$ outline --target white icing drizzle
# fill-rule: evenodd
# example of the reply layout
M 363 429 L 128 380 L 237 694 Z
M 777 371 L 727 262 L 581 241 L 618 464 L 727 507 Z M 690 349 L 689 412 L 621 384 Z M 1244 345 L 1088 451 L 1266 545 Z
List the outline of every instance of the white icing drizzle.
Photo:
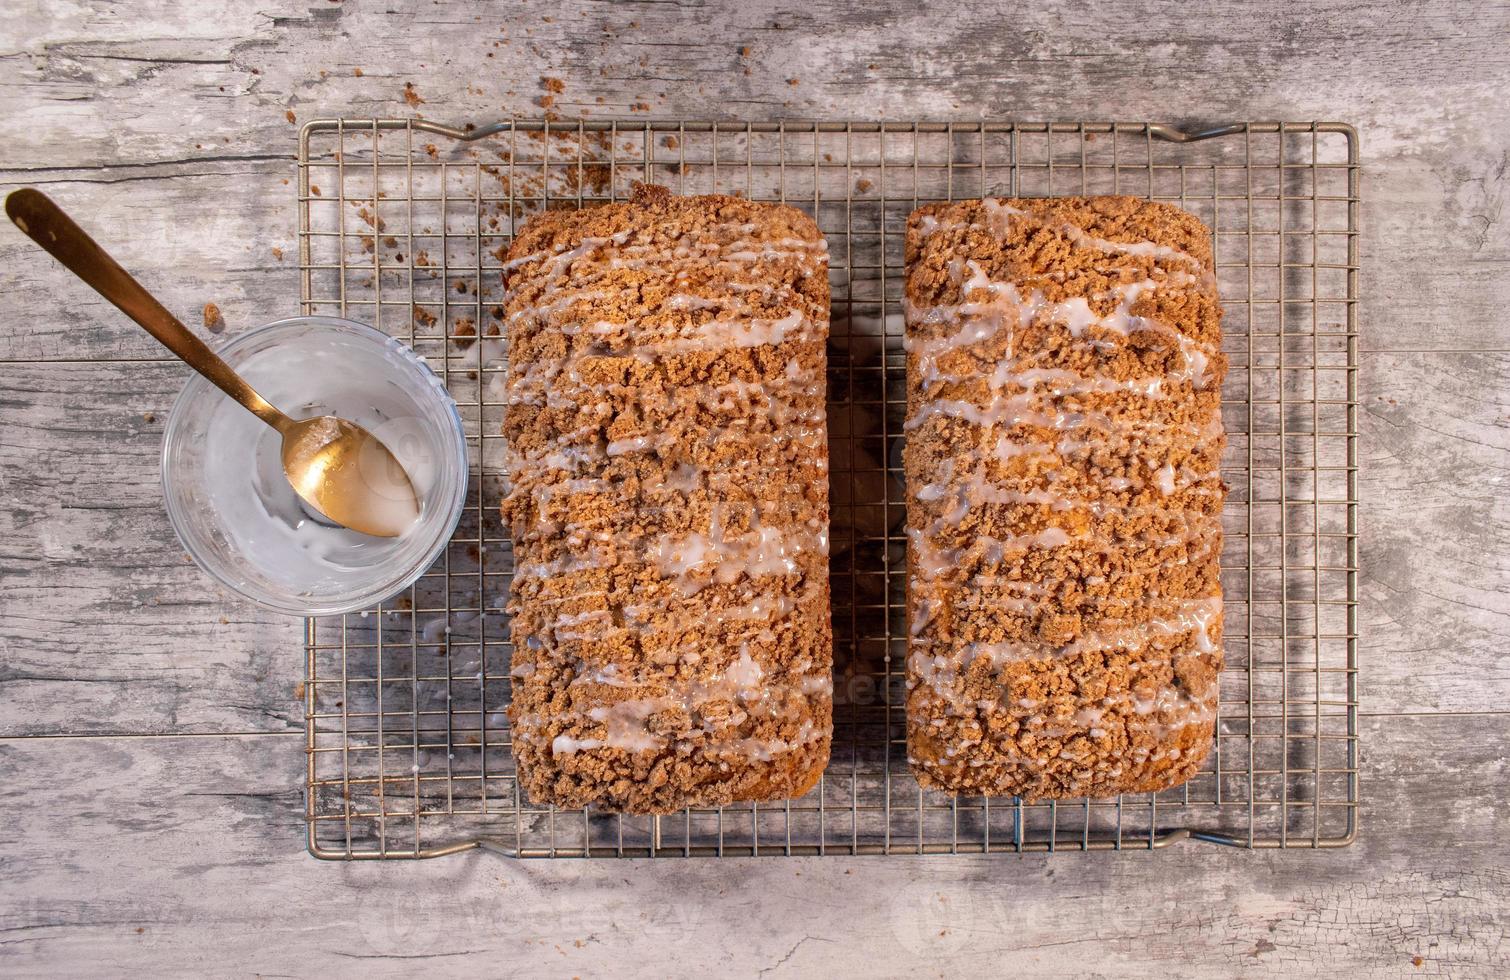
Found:
M 822 457 L 826 440 L 823 377 L 809 377 L 794 353 L 779 374 L 754 381 L 693 382 L 664 390 L 637 385 L 631 375 L 685 355 L 824 341 L 825 328 L 793 290 L 761 276 L 761 266 L 796 264 L 804 277 L 826 275 L 827 243 L 795 238 L 759 241 L 757 223 L 723 223 L 703 227 L 670 245 L 630 232 L 543 249 L 507 262 L 510 341 L 532 329 L 552 342 L 511 363 L 500 397 L 509 407 L 534 406 L 566 414 L 574 426 L 544 446 L 510 447 L 506 454 L 511 500 L 533 503 L 536 523 L 516 542 L 515 590 L 539 591 L 541 581 L 593 569 L 641 576 L 646 569 L 669 586 L 633 603 L 566 613 L 568 597 L 534 598 L 532 609 L 544 612 L 542 628 L 519 641 L 536 655 L 523 679 L 537 678 L 546 663 L 573 688 L 588 688 L 570 704 L 517 719 L 514 735 L 563 756 L 597 749 L 633 752 L 699 752 L 725 759 L 765 761 L 827 737 L 800 713 L 831 697 L 833 684 L 825 669 L 771 677 L 758 658 L 781 647 L 776 630 L 798 609 L 824 600 L 827 578 L 805 573 L 828 553 L 826 521 L 794 524 L 785 505 L 754 505 L 745 493 L 730 495 L 770 466 L 765 447 L 805 446 Z M 654 307 L 621 323 L 603 318 L 599 301 L 625 291 L 625 270 L 647 270 L 672 287 Z M 738 654 L 717 674 L 698 668 L 711 652 L 696 645 L 667 652 L 653 642 L 656 634 L 694 624 L 705 624 Z M 582 660 L 628 635 L 656 654 L 646 676 Z M 703 513 L 705 525 L 671 524 L 681 530 L 624 531 L 620 501 L 643 515 Z M 731 439 L 750 444 L 753 464 L 701 465 L 699 453 Z M 605 494 L 617 511 L 574 516 L 551 502 L 563 494 Z M 696 438 L 649 423 L 631 430 L 620 419 L 689 418 L 715 419 Z M 787 719 L 784 739 L 747 738 L 741 724 L 752 718 Z M 672 680 L 656 673 L 664 655 L 693 669 L 693 678 Z M 665 478 L 650 482 L 638 466 L 648 456 Z M 546 539 L 566 546 L 554 559 L 537 558 Z M 568 598 L 582 600 L 610 594 L 583 588 Z M 812 486 L 826 496 L 826 473 L 817 469 Z M 604 359 L 632 367 L 628 384 L 623 369 L 605 370 Z M 693 511 L 704 492 L 714 506 Z M 667 732 L 657 716 L 679 718 Z
M 958 292 L 957 303 L 925 307 L 907 305 L 910 403 L 905 429 L 914 434 L 939 417 L 968 424 L 928 430 L 950 440 L 950 450 L 912 491 L 909 689 L 925 689 L 922 724 L 942 730 L 951 715 L 974 720 L 981 711 L 1023 712 L 1022 732 L 1046 738 L 1107 737 L 1114 709 L 1141 719 L 1138 729 L 1158 737 L 1214 717 L 1214 692 L 1165 691 L 1150 699 L 1122 689 L 1066 718 L 1047 719 L 997 693 L 980 702 L 965 695 L 965 673 L 1000 681 L 1001 669 L 1012 662 L 1056 660 L 1101 652 L 1139 653 L 1174 640 L 1174 659 L 1216 653 L 1222 598 L 1162 599 L 1155 584 L 1144 596 L 1084 602 L 1110 612 L 1068 643 L 1055 643 L 1034 635 L 1020 641 L 972 642 L 960 638 L 957 618 L 948 628 L 936 626 L 946 607 L 969 613 L 971 624 L 1000 614 L 1021 615 L 1051 610 L 1049 586 L 996 573 L 1034 552 L 1052 550 L 1118 556 L 1140 551 L 1138 568 L 1158 578 L 1164 568 L 1215 559 L 1221 520 L 1202 505 L 1219 487 L 1215 466 L 1196 465 L 1194 457 L 1224 437 L 1219 414 L 1202 423 L 1168 422 L 1162 413 L 1183 386 L 1201 392 L 1215 380 L 1210 369 L 1218 350 L 1161 321 L 1131 312 L 1153 291 L 1215 283 L 1200 261 L 1185 251 L 1155 242 L 1116 242 L 1096 237 L 1069 222 L 1037 215 L 990 199 L 973 228 L 1005 241 L 1015 221 L 1049 227 L 1078 248 L 1151 259 L 1146 279 L 1116 284 L 1102 297 L 1077 296 L 1051 303 L 1037 289 L 1025 296 L 1016 282 L 994 280 L 976 260 L 954 261 L 948 270 Z M 1115 353 L 1136 332 L 1158 333 L 1176 353 L 1172 367 L 1153 376 L 1124 379 L 1042 363 L 1044 349 L 1020 350 L 1019 335 L 1032 326 L 1064 330 L 1072 348 Z M 1026 506 L 1020 532 L 996 538 L 967 523 L 985 507 Z M 951 730 L 944 760 L 920 760 L 924 765 L 955 766 L 981 723 Z M 1075 532 L 1036 519 L 1076 511 L 1093 518 L 1087 530 Z M 1135 419 L 1085 403 L 1102 395 L 1128 401 L 1139 410 Z M 1127 460 L 1125 475 L 1108 476 L 1090 458 Z M 925 215 L 920 229 L 925 235 L 956 227 Z M 1130 760 L 1139 765 L 1170 755 L 1162 749 Z M 1094 312 L 1092 299 L 1112 304 L 1108 314 Z M 980 588 L 1005 588 L 1006 595 L 981 596 Z M 1019 764 L 1030 769 L 1044 763 L 1021 755 Z M 1087 493 L 1083 481 L 1099 474 L 1098 483 Z M 1066 744 L 1059 758 L 1075 755 Z

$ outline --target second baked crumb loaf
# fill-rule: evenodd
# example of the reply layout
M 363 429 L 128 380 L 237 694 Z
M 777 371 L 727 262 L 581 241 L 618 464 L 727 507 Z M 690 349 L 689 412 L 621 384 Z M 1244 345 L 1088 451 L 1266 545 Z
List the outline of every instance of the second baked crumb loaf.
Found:
M 925 207 L 911 215 L 907 236 L 908 419 L 905 461 L 909 498 L 908 756 L 923 786 L 970 794 L 1057 798 L 1160 790 L 1195 774 L 1211 743 L 1221 662 L 1220 516 L 1226 489 L 1217 473 L 1224 442 L 1219 395 L 1225 370 L 1209 234 L 1195 217 L 1177 208 L 1128 197 L 969 201 Z
M 825 353 L 829 304 L 826 245 L 812 220 L 793 208 L 719 196 L 680 198 L 642 186 L 631 202 L 539 215 L 526 224 L 504 257 L 509 354 L 505 421 L 511 486 L 503 508 L 512 530 L 516 566 L 512 586 L 513 696 L 509 711 L 520 780 L 532 803 L 647 813 L 800 795 L 816 783 L 827 762 L 831 735 L 832 645 L 829 616 Z

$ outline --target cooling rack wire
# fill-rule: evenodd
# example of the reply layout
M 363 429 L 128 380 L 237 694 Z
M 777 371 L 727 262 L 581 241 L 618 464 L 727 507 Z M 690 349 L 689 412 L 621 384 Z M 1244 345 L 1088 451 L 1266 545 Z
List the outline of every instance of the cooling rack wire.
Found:
M 1240 123 L 1192 131 L 1145 123 L 882 123 L 508 122 L 459 130 L 419 120 L 315 120 L 302 129 L 299 153 L 299 249 L 303 310 L 365 320 L 416 348 L 448 384 L 466 422 L 473 471 L 466 513 L 444 557 L 407 592 L 368 612 L 306 622 L 307 828 L 310 853 L 332 859 L 433 857 L 479 846 L 517 857 L 869 854 L 1151 849 L 1190 839 L 1251 848 L 1344 846 L 1355 837 L 1359 802 L 1357 704 L 1359 179 L 1356 133 L 1335 123 Z M 503 485 L 500 251 L 518 223 L 545 208 L 580 207 L 627 197 L 633 180 L 665 184 L 678 193 L 731 193 L 794 204 L 814 214 L 830 246 L 833 299 L 829 372 L 836 712 L 832 761 L 820 785 L 800 800 L 639 817 L 531 806 L 516 781 L 507 718 L 510 649 L 503 610 L 513 558 L 498 512 Z M 1222 396 L 1229 443 L 1221 469 L 1232 490 L 1224 513 L 1225 667 L 1215 745 L 1202 772 L 1184 786 L 1158 794 L 1027 804 L 1015 799 L 956 798 L 920 789 L 907 771 L 904 742 L 905 544 L 899 449 L 905 401 L 900 309 L 904 220 L 917 204 L 959 197 L 1126 193 L 1181 205 L 1212 229 L 1230 369 Z

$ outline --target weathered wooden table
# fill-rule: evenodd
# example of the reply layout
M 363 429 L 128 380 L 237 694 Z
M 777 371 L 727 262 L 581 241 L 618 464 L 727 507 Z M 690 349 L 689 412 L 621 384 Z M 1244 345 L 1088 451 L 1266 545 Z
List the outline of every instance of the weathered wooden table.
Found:
M 0 596 L 1 971 L 8 975 L 233 972 L 285 975 L 486 971 L 565 976 L 722 971 L 739 974 L 1034 972 L 1106 975 L 1503 975 L 1510 969 L 1506 698 L 1510 698 L 1510 119 L 1510 13 L 1502 3 L 1183 4 L 1135 0 L 1095 14 L 1075 3 L 954 5 L 929 13 L 910 3 L 534 3 L 493 11 L 471 3 L 271 2 L 259 5 L 18 1 L 0 23 L 0 79 L 9 107 L 0 182 L 41 186 L 81 216 L 178 311 L 218 303 L 232 332 L 296 311 L 294 155 L 298 124 L 316 116 L 410 116 L 455 123 L 540 114 L 544 75 L 564 81 L 550 108 L 566 117 L 1081 119 L 1201 121 L 1336 118 L 1359 126 L 1364 159 L 1362 833 L 1345 851 L 1256 853 L 1187 842 L 1157 853 L 634 862 L 512 862 L 479 851 L 428 863 L 321 864 L 303 851 L 300 627 L 228 596 L 188 563 L 164 516 L 156 474 L 162 419 L 185 370 L 12 231 L 1 229 Z

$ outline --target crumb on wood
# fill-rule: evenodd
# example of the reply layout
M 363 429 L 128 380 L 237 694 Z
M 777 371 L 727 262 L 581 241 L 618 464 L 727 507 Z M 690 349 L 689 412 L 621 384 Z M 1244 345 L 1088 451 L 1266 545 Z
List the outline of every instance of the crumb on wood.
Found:
M 156 421 L 156 414 L 151 411 L 143 413 L 143 420 L 148 423 L 152 423 Z
M 539 97 L 536 101 L 539 106 L 546 109 L 552 108 L 555 104 L 555 99 L 553 95 L 546 94 Z
M 428 143 L 424 145 L 424 150 L 427 155 L 432 158 L 438 158 L 438 149 L 436 145 L 432 143 Z
M 468 291 L 468 284 L 466 280 L 459 279 L 454 282 L 454 287 L 457 293 L 466 294 Z
M 429 327 L 434 325 L 437 321 L 437 317 L 432 313 L 417 303 L 413 305 L 413 321 L 416 327 Z
M 322 194 L 320 187 L 317 185 L 311 185 L 311 193 L 315 196 L 321 196 Z
M 213 302 L 206 302 L 203 307 L 202 314 L 204 327 L 213 333 L 218 334 L 224 330 L 225 325 L 222 313 L 218 305 Z
M 284 253 L 282 248 L 275 246 L 270 249 L 276 260 L 281 262 L 283 259 Z
M 364 73 L 360 67 L 353 68 L 353 75 L 356 77 L 362 77 Z
M 564 90 L 564 82 L 559 78 L 546 76 L 542 76 L 541 81 L 541 86 L 548 92 L 561 94 Z
M 285 111 L 285 117 L 290 124 L 296 123 L 296 114 L 291 108 Z
M 679 138 L 675 135 L 669 135 L 665 137 L 664 144 L 668 149 L 677 149 L 680 144 Z
M 871 180 L 864 178 L 860 178 L 855 185 L 857 192 L 864 193 L 872 189 L 874 185 Z
M 470 348 L 475 341 L 477 330 L 474 320 L 469 317 L 460 317 L 455 323 L 453 329 L 453 341 L 459 349 L 464 351 Z
M 648 103 L 642 101 L 638 101 L 630 104 L 630 110 L 636 112 L 649 112 L 651 107 Z
M 738 50 L 740 57 L 747 58 L 751 56 L 751 47 L 748 45 L 743 45 Z
M 306 684 L 303 680 L 296 682 L 294 689 L 294 695 L 296 700 L 304 701 L 306 694 Z
M 412 82 L 406 82 L 404 88 L 403 95 L 404 101 L 410 106 L 415 108 L 426 101 L 419 95 Z
M 800 83 L 800 79 L 795 77 L 787 79 L 787 84 L 790 86 L 796 86 Z

